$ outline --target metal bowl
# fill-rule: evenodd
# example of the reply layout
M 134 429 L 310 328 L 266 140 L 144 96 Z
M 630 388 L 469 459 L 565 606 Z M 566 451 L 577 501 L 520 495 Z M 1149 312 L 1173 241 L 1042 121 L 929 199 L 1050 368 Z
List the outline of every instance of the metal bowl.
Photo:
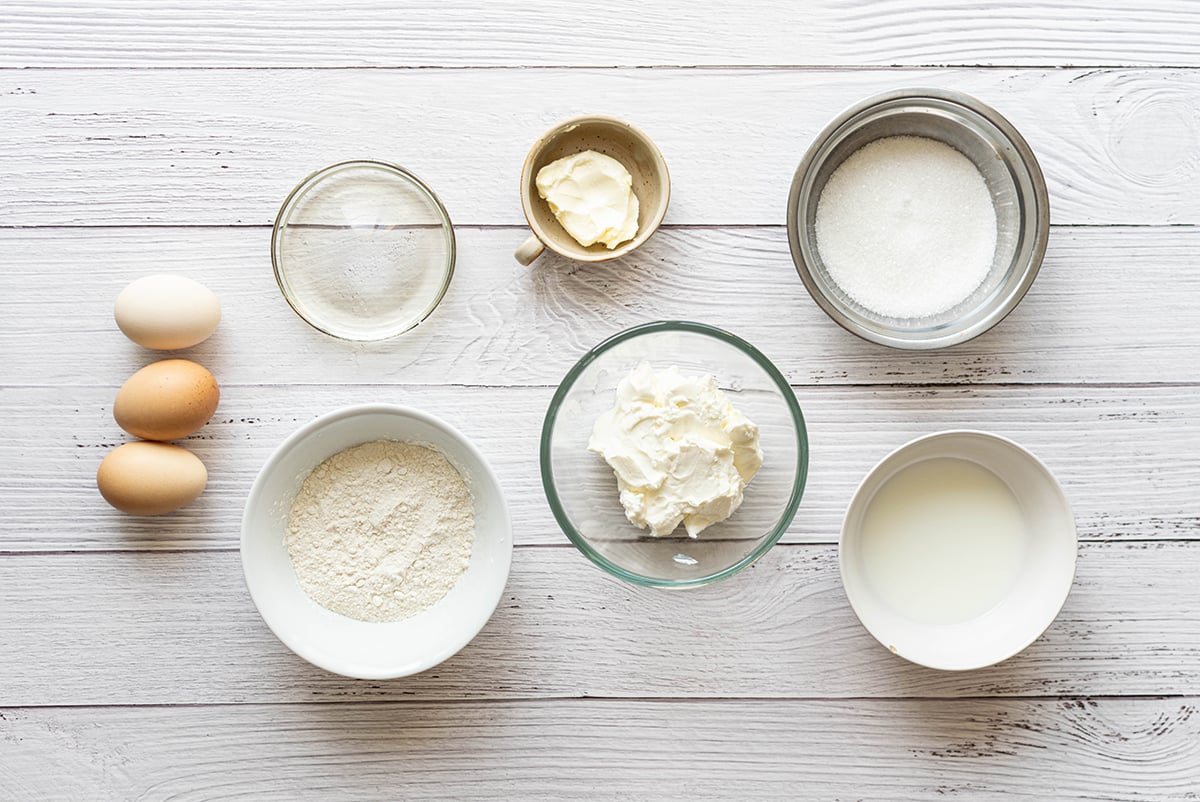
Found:
M 885 93 L 864 100 L 842 113 L 819 134 L 797 169 L 790 191 L 787 222 L 790 248 L 798 272 L 815 301 L 838 325 L 867 340 L 900 349 L 923 350 L 942 348 L 970 340 L 991 328 L 1015 308 L 1035 279 L 1044 256 L 1049 232 L 1049 201 L 1043 175 L 1034 154 L 1017 130 L 996 111 L 964 93 L 933 89 L 914 89 Z M 920 136 L 944 142 L 966 156 L 981 172 L 993 200 L 998 226 L 996 251 L 988 275 L 970 296 L 949 310 L 928 317 L 900 318 L 882 316 L 853 300 L 833 281 L 821 259 L 815 225 L 818 202 L 828 179 L 849 156 L 872 141 L 893 136 Z

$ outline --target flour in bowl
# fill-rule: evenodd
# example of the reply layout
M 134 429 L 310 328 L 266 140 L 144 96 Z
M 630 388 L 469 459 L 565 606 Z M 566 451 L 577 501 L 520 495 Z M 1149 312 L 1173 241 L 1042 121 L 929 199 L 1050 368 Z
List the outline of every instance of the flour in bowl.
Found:
M 475 527 L 472 496 L 458 470 L 438 451 L 411 443 L 376 441 L 345 449 L 317 466 L 303 483 L 290 510 L 286 543 L 299 583 L 312 599 L 326 608 L 358 620 L 376 622 L 395 621 L 410 617 L 438 602 L 455 585 L 470 561 Z

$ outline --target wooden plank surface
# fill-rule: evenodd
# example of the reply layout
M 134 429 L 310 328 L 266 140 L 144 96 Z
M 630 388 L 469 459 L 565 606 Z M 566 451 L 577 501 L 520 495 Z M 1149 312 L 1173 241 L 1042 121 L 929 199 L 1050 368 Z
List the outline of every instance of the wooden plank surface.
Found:
M 439 309 L 417 330 L 382 344 L 352 346 L 312 330 L 287 306 L 272 277 L 269 230 L 180 228 L 0 230 L 0 287 L 5 313 L 0 319 L 0 348 L 5 352 L 5 383 L 23 385 L 116 385 L 156 355 L 126 341 L 112 322 L 112 303 L 126 283 L 146 273 L 168 270 L 196 277 L 216 291 L 223 303 L 223 323 L 212 340 L 186 353 L 210 367 L 225 384 L 271 383 L 312 384 L 383 383 L 555 386 L 584 351 L 624 328 L 653 319 L 693 319 L 724 327 L 758 346 L 795 385 L 1200 382 L 1200 274 L 1195 269 L 1200 230 L 1189 227 L 1054 228 L 1043 270 L 1022 304 L 992 331 L 967 344 L 931 353 L 900 352 L 862 341 L 839 328 L 811 300 L 794 270 L 783 227 L 759 229 L 686 228 L 661 231 L 643 249 L 613 265 L 583 267 L 550 255 L 527 269 L 510 257 L 525 233 L 514 229 L 459 229 L 459 261 L 450 290 Z
M 779 546 L 739 577 L 704 588 L 680 592 L 633 588 L 606 576 L 571 548 L 517 548 L 507 590 L 492 620 L 475 640 L 451 660 L 417 677 L 381 682 L 348 681 L 303 663 L 269 634 L 246 593 L 237 552 L 207 552 L 3 555 L 0 562 L 0 705 L 177 704 L 398 700 L 508 699 L 573 697 L 740 698 L 864 698 L 1200 694 L 1200 620 L 1189 612 L 1200 608 L 1200 543 L 1082 545 L 1074 588 L 1062 613 L 1042 638 L 1020 655 L 996 667 L 968 672 L 941 672 L 914 666 L 892 655 L 859 626 L 840 586 L 835 546 Z M 78 604 L 80 589 L 86 588 L 88 603 Z
M 1100 4 L 1063 0 L 1023 4 L 958 0 L 717 4 L 613 2 L 605 10 L 618 24 L 592 24 L 569 2 L 232 2 L 13 0 L 0 18 L 0 799 L 704 799 L 1200 800 L 1200 427 L 1200 193 L 1200 8 L 1184 0 Z M 511 504 L 517 545 L 509 586 L 493 619 L 469 647 L 431 672 L 395 682 L 358 682 L 323 673 L 288 652 L 262 624 L 245 590 L 236 548 L 245 493 L 269 451 L 305 420 L 344 405 L 371 401 L 407 403 L 443 417 L 466 433 L 494 464 Z M 813 456 L 804 503 L 784 543 L 733 580 L 683 594 L 632 588 L 601 573 L 564 541 L 542 497 L 536 458 L 541 419 L 555 385 L 584 350 L 626 326 L 662 317 L 705 320 L 743 335 L 781 366 L 806 413 Z M 784 216 L 791 175 L 815 134 L 846 106 L 877 91 L 922 86 L 959 88 L 994 106 L 1024 133 L 1047 175 L 1054 224 L 1043 273 L 1014 315 L 977 341 L 937 354 L 907 354 L 866 344 L 834 326 L 807 297 L 788 255 Z M 1075 586 L 1060 617 L 1030 649 L 997 667 L 966 673 L 931 672 L 893 657 L 858 625 L 839 583 L 835 538 L 855 483 L 889 449 L 914 436 L 949 427 L 979 427 L 1015 438 L 1040 455 L 1063 482 L 1083 537 Z M 411 168 L 439 192 L 457 226 L 460 262 L 448 297 L 428 323 L 394 342 L 356 348 L 313 332 L 283 303 L 270 273 L 270 225 L 287 190 L 316 167 L 352 157 L 386 158 Z M 166 519 L 132 519 L 107 509 L 93 486 L 101 455 L 126 438 L 111 419 L 112 396 L 130 372 L 158 357 L 125 341 L 111 322 L 111 302 L 129 279 L 164 270 L 195 276 L 220 294 L 226 316 L 215 338 L 185 354 L 211 367 L 224 386 L 217 417 L 185 444 L 209 464 L 211 485 L 197 504 Z M 588 268 L 551 257 L 524 269 L 510 255 L 526 235 L 515 183 L 526 149 L 549 125 L 577 113 L 616 113 L 645 129 L 663 149 L 674 179 L 666 227 L 642 251 L 614 265 Z
M 1030 143 L 1045 173 L 1056 224 L 1200 224 L 1200 196 L 1193 190 L 1200 172 L 1200 121 L 1193 100 L 1200 88 L 1200 73 L 1194 70 L 968 69 L 879 70 L 515 69 L 417 70 L 87 70 L 0 70 L 0 154 L 7 176 L 0 200 L 0 225 L 269 225 L 289 190 L 313 170 L 349 158 L 380 158 L 405 165 L 433 187 L 458 225 L 523 225 L 517 187 L 522 161 L 534 141 L 550 126 L 576 114 L 602 112 L 626 118 L 645 130 L 661 149 L 673 176 L 668 224 L 783 225 L 792 174 L 815 135 L 846 106 L 880 91 L 928 86 L 952 88 L 973 94 L 1006 115 Z
M 920 800 L 934 799 L 1195 800 L 1200 763 L 1200 717 L 1196 697 L 1159 699 L 892 701 L 865 706 L 856 701 L 715 701 L 684 704 L 642 700 L 523 701 L 511 703 L 226 706 L 0 711 L 0 738 L 10 757 L 0 765 L 0 793 L 12 798 L 77 797 L 102 802 L 133 799 L 392 800 L 399 792 L 415 798 L 612 800 L 642 798 L 651 787 L 657 799 Z
M 0 66 L 294 66 L 298 67 L 532 65 L 943 65 L 1200 65 L 1200 15 L 1187 0 L 1162 0 L 1097 4 L 1083 0 L 1052 0 L 1031 5 L 963 0 L 892 0 L 859 4 L 824 0 L 811 0 L 801 6 L 757 0 L 716 8 L 682 0 L 647 3 L 613 0 L 592 17 L 565 0 L 535 3 L 501 0 L 482 5 L 462 0 L 406 2 L 401 6 L 376 0 L 341 3 L 218 0 L 203 4 L 138 0 L 20 2 L 13 0 L 0 18 Z
M 6 422 L 7 437 L 0 441 L 0 472 L 9 477 L 0 487 L 0 505 L 7 513 L 0 535 L 0 551 L 236 548 L 246 493 L 268 455 L 292 431 L 318 415 L 355 403 L 401 403 L 434 413 L 466 433 L 492 463 L 510 502 L 516 542 L 523 544 L 565 544 L 545 502 L 537 459 L 541 426 L 553 389 L 380 385 L 347 386 L 226 386 L 215 419 L 185 443 L 209 467 L 209 487 L 199 501 L 180 512 L 163 518 L 133 518 L 104 506 L 95 488 L 95 470 L 106 453 L 129 438 L 110 417 L 116 382 L 107 387 L 6 388 L 0 396 L 0 415 Z M 1015 439 L 1037 453 L 1058 476 L 1071 502 L 1081 538 L 1092 540 L 1194 539 L 1200 537 L 1200 503 L 1196 491 L 1200 470 L 1200 396 L 1193 387 L 1140 387 L 1126 388 L 1017 386 L 984 388 L 797 388 L 810 433 L 810 470 L 802 506 L 784 542 L 836 542 L 843 513 L 859 481 L 886 452 L 917 436 L 946 428 L 984 428 Z M 76 507 L 70 516 L 47 516 L 48 509 Z

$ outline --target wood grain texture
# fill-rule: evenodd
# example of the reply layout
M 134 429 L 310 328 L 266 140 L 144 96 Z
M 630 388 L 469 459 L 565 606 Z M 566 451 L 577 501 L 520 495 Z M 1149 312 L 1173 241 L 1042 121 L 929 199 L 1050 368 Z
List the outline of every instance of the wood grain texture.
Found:
M 541 427 L 552 389 L 381 385 L 343 387 L 227 386 L 213 422 L 183 443 L 207 464 L 210 484 L 200 500 L 176 514 L 155 518 L 134 518 L 109 509 L 95 490 L 95 472 L 104 455 L 129 438 L 111 418 L 112 387 L 6 388 L 0 396 L 4 436 L 0 441 L 0 551 L 236 548 L 245 496 L 270 452 L 300 425 L 319 415 L 353 403 L 401 403 L 439 415 L 469 436 L 494 466 L 511 507 L 516 542 L 523 544 L 566 544 L 542 492 L 538 458 Z M 1041 457 L 1060 480 L 1072 504 L 1081 538 L 1105 540 L 1200 539 L 1200 433 L 1193 422 L 1200 417 L 1200 397 L 1194 387 L 1141 388 L 1035 387 L 982 388 L 801 388 L 796 391 L 808 423 L 811 460 L 804 500 L 784 542 L 836 542 L 845 509 L 859 481 L 891 449 L 916 436 L 948 428 L 982 428 L 1016 439 Z
M 798 6 L 754 0 L 727 7 L 672 0 L 652 4 L 615 0 L 605 5 L 603 20 L 587 20 L 573 3 L 500 0 L 483 5 L 462 0 L 395 3 L 363 0 L 332 6 L 318 2 L 223 1 L 198 5 L 180 2 L 55 0 L 48 2 L 8 2 L 0 22 L 0 66 L 287 66 L 704 65 L 944 65 L 1200 65 L 1200 14 L 1185 0 L 1096 4 L 1080 0 L 1052 0 L 1034 5 L 950 0 L 851 3 L 817 0 Z
M 8 0 L 0 15 L 0 800 L 571 799 L 1200 800 L 1200 427 L 1200 247 L 1200 7 L 1186 0 L 999 2 L 958 0 L 716 4 L 614 0 L 604 11 L 629 23 L 588 26 L 577 4 L 515 0 L 284 1 Z M 518 547 L 508 588 L 492 621 L 463 652 L 420 677 L 360 683 L 321 672 L 293 655 L 267 631 L 246 593 L 236 546 L 245 494 L 269 451 L 306 419 L 349 403 L 411 403 L 462 428 L 493 463 L 512 505 Z M 541 493 L 536 457 L 541 419 L 554 387 L 583 350 L 628 325 L 669 317 L 706 320 L 746 337 L 782 367 L 808 417 L 812 458 L 804 504 L 784 542 L 735 579 L 684 594 L 636 589 L 606 576 L 564 542 Z M 915 355 L 868 345 L 835 327 L 806 296 L 787 251 L 784 214 L 792 173 L 815 134 L 846 106 L 875 92 L 919 85 L 961 89 L 996 107 L 1026 135 L 1048 177 L 1054 226 L 1044 270 L 1024 303 L 991 333 L 946 353 Z M 834 540 L 855 483 L 884 452 L 910 437 L 948 427 L 979 427 L 1012 437 L 1038 453 L 1063 482 L 1083 536 L 1075 586 L 1056 623 L 1024 653 L 996 667 L 957 675 L 921 669 L 891 655 L 858 624 L 841 589 Z M 287 191 L 314 168 L 355 156 L 399 161 L 433 185 L 458 226 L 459 270 L 442 308 L 412 334 L 374 347 L 349 347 L 307 328 L 285 305 L 271 278 L 268 229 Z M 115 388 L 154 355 L 125 341 L 110 320 L 113 298 L 131 278 L 164 270 L 191 275 L 220 293 L 226 318 L 214 339 L 185 353 L 214 369 L 225 391 L 217 417 L 186 444 L 209 464 L 211 485 L 197 504 L 173 517 L 139 520 L 110 511 L 93 487 L 100 456 L 125 438 L 110 417 Z M 674 179 L 667 227 L 636 255 L 606 268 L 586 268 L 551 257 L 525 270 L 510 255 L 526 235 L 515 184 L 527 148 L 549 126 L 574 113 L 622 115 L 646 130 L 663 149 Z
M 654 799 L 924 800 L 933 798 L 1095 800 L 1195 800 L 1200 764 L 1200 703 L 1194 698 L 1175 699 L 888 701 L 729 701 L 682 704 L 652 701 L 607 701 L 432 704 L 315 705 L 0 711 L 0 742 L 8 757 L 0 766 L 0 794 L 11 799 L 84 798 L 98 802 L 135 799 L 209 800 L 442 799 Z
M 571 548 L 518 548 L 504 599 L 483 632 L 457 656 L 420 676 L 372 683 L 324 673 L 291 654 L 262 624 L 244 587 L 237 552 L 4 555 L 0 566 L 0 706 L 427 700 L 569 697 L 758 698 L 919 697 L 1197 694 L 1200 690 L 1200 620 L 1190 612 L 1200 608 L 1200 544 L 1151 544 L 1086 544 L 1081 547 L 1076 582 L 1063 611 L 1044 636 L 1020 655 L 993 668 L 967 672 L 941 672 L 914 666 L 886 651 L 857 622 L 841 588 L 834 546 L 778 546 L 742 575 L 713 586 L 676 593 L 627 586 L 599 571 Z M 87 604 L 78 604 L 80 588 L 87 589 Z
M 529 147 L 550 126 L 575 114 L 604 112 L 632 120 L 656 141 L 670 167 L 673 189 L 667 224 L 784 224 L 788 190 L 794 171 L 815 134 L 848 105 L 882 90 L 928 86 L 955 88 L 975 95 L 1007 116 L 1029 141 L 1047 177 L 1054 222 L 1061 224 L 1200 224 L 1200 195 L 1192 191 L 1200 173 L 1200 112 L 1193 100 L 1200 88 L 1200 70 L 641 70 L 555 69 L 411 70 L 13 70 L 0 72 L 0 158 L 6 167 L 5 192 L 0 195 L 0 226 L 177 224 L 192 225 L 269 225 L 288 191 L 311 171 L 346 158 L 371 157 L 400 162 L 437 190 L 458 225 L 523 225 L 517 189 L 520 166 Z
M 267 229 L 94 229 L 0 230 L 0 349 L 5 353 L 4 383 L 12 385 L 118 385 L 155 355 L 124 340 L 112 321 L 112 304 L 120 290 L 135 277 L 165 270 L 191 275 L 211 287 L 223 301 L 223 323 L 213 339 L 186 353 L 210 367 L 224 384 L 424 383 L 555 386 L 584 351 L 624 328 L 654 319 L 692 319 L 724 327 L 761 348 L 794 385 L 1200 382 L 1200 273 L 1195 268 L 1200 230 L 1186 227 L 1152 228 L 1054 228 L 1044 266 L 1029 294 L 1009 317 L 977 340 L 951 349 L 926 353 L 901 352 L 861 341 L 834 324 L 810 298 L 794 269 L 783 228 L 662 230 L 640 251 L 612 265 L 585 267 L 550 255 L 526 269 L 510 257 L 525 234 L 517 229 L 459 229 L 459 262 L 449 293 L 433 316 L 413 332 L 381 344 L 353 346 L 310 329 L 286 304 L 273 279 Z

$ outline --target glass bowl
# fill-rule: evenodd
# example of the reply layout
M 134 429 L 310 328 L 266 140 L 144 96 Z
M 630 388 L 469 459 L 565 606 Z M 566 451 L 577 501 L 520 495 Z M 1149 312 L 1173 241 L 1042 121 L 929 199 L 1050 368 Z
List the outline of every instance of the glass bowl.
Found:
M 901 349 L 922 350 L 948 347 L 971 339 L 990 329 L 1016 307 L 1035 279 L 1045 254 L 1049 228 L 1049 204 L 1044 178 L 1034 154 L 1017 130 L 999 113 L 970 96 L 947 90 L 921 89 L 892 92 L 868 98 L 842 113 L 817 136 L 796 172 L 790 191 L 787 222 L 790 248 L 796 268 L 812 297 L 837 324 L 866 340 Z M 818 202 L 828 179 L 849 156 L 872 141 L 893 136 L 919 136 L 941 141 L 965 155 L 980 171 L 990 192 L 997 218 L 997 245 L 988 275 L 970 296 L 945 312 L 921 318 L 883 317 L 855 301 L 834 282 L 821 259 L 815 225 Z
M 800 503 L 807 475 L 808 445 L 804 418 L 791 388 L 779 370 L 758 350 L 745 341 L 720 329 L 694 322 L 664 321 L 640 325 L 615 335 L 588 351 L 566 375 L 549 405 L 542 431 L 540 457 L 543 487 L 556 520 L 571 542 L 588 558 L 615 577 L 640 585 L 670 588 L 695 587 L 729 577 L 764 555 L 788 528 Z M 685 375 L 711 374 L 738 410 L 759 427 L 763 466 L 745 489 L 743 503 L 729 519 L 709 527 L 693 540 L 680 528 L 669 537 L 653 537 L 627 520 L 613 471 L 602 458 L 586 449 L 593 426 L 599 415 L 614 406 L 617 383 L 643 360 L 658 369 L 675 366 Z
M 326 334 L 352 341 L 378 341 L 402 334 L 426 319 L 440 303 L 452 278 L 455 261 L 455 239 L 448 213 L 432 190 L 412 174 L 398 166 L 378 161 L 346 161 L 324 168 L 307 177 L 288 195 L 277 216 L 272 237 L 272 262 L 277 282 L 287 302 L 307 323 Z

